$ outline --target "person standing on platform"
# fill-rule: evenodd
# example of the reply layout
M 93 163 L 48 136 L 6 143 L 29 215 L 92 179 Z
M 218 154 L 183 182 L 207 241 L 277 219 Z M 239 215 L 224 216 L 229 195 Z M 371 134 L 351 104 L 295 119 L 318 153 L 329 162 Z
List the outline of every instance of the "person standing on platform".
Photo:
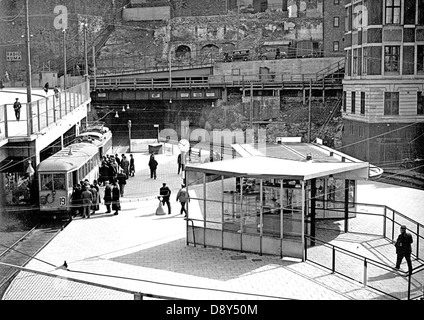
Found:
M 396 243 L 395 243 L 397 258 L 396 265 L 395 269 L 399 269 L 403 259 L 404 257 L 407 262 L 409 274 L 413 273 L 412 272 L 412 266 L 411 257 L 412 249 L 411 244 L 413 243 L 413 239 L 411 234 L 406 231 L 406 226 L 402 225 L 400 229 L 401 232 L 397 239 Z
M 122 158 L 121 163 L 120 165 L 127 178 L 129 177 L 129 168 L 130 164 L 126 156 L 124 155 L 126 154 L 122 154 Z
M 189 194 L 183 183 L 181 186 L 181 188 L 178 192 L 176 197 L 176 201 L 180 201 L 181 205 L 181 207 L 180 214 L 185 213 L 184 217 L 187 217 L 187 212 L 185 206 L 187 202 L 190 202 L 190 199 Z
M 90 218 L 90 210 L 93 200 L 93 196 L 91 191 L 89 187 L 89 185 L 85 185 L 82 193 L 81 196 L 83 207 L 83 218 Z
M 182 162 L 182 156 L 181 152 L 178 156 L 177 160 L 178 166 L 178 173 L 176 174 L 180 174 L 180 172 L 184 171 L 184 164 Z
M 16 100 L 13 106 L 15 113 L 16 120 L 19 121 L 20 119 L 20 114 L 21 106 L 22 108 L 20 101 L 19 103 L 19 98 L 16 98 Z
M 92 214 L 94 214 L 99 210 L 100 196 L 98 189 L 98 186 L 97 189 L 94 183 L 90 185 L 90 191 L 92 192 L 93 198 L 91 209 L 92 210 Z M 94 181 L 96 181 L 95 179 Z
M 82 214 L 82 212 L 80 212 L 81 200 L 81 194 L 82 192 L 81 185 L 78 183 L 74 185 L 73 192 L 71 198 L 71 203 L 73 211 L 73 217 L 75 217 L 79 214 Z
M 171 191 L 167 185 L 165 184 L 167 183 L 163 183 L 163 185 L 160 189 L 160 195 L 162 198 L 162 203 L 164 206 L 166 202 L 168 209 L 168 214 L 171 214 L 171 208 L 170 199 Z
M 148 165 L 150 169 L 151 180 L 152 178 L 156 179 L 157 175 L 156 176 L 156 172 L 158 164 L 158 163 L 155 159 L 153 152 L 150 157 L 150 159 Z
M 112 210 L 115 210 L 114 215 L 118 215 L 119 211 L 120 209 L 121 211 L 120 200 L 120 192 L 119 187 L 117 181 L 115 181 L 112 186 Z
M 112 188 L 108 180 L 106 180 L 105 183 L 104 195 L 103 199 L 107 210 L 106 213 L 111 213 L 112 194 Z
M 121 159 L 120 159 L 118 154 L 115 154 L 115 160 L 118 166 L 122 165 L 121 164 Z
M 132 154 L 130 154 L 130 157 L 129 164 L 130 162 L 129 169 L 130 176 L 134 177 L 135 173 L 135 163 L 134 158 Z
M 118 172 L 119 172 L 119 168 L 120 168 L 116 161 L 115 157 L 112 155 L 110 156 L 109 171 L 109 181 L 112 183 L 116 180 Z
M 117 176 L 117 180 L 119 187 L 120 193 L 120 197 L 124 197 L 125 187 L 127 183 L 127 176 L 124 172 L 123 169 L 120 169 L 120 171 Z

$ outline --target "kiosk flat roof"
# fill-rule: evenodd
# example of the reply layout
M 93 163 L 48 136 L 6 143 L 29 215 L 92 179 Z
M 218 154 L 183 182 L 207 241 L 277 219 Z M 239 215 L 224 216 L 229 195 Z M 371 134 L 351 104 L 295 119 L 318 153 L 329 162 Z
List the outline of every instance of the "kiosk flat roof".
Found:
M 349 179 L 368 179 L 369 173 L 369 163 L 365 162 L 323 162 L 292 160 L 273 158 L 262 156 L 247 157 L 221 161 L 205 163 L 197 166 L 187 165 L 186 171 L 191 172 L 201 172 L 209 174 L 232 176 L 242 176 L 256 178 L 292 179 L 303 180 L 307 180 L 329 176 L 342 177 Z

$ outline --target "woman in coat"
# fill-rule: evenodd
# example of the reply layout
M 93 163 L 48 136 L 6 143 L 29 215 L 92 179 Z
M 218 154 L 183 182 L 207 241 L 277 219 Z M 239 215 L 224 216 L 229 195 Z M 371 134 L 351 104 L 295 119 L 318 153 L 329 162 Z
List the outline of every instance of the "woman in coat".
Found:
M 114 181 L 112 189 L 112 210 L 115 210 L 114 215 L 118 215 L 119 211 L 120 209 L 121 211 L 120 202 L 120 191 L 118 185 L 119 184 L 115 181 Z
M 103 196 L 104 203 L 107 209 L 106 213 L 111 213 L 112 195 L 112 188 L 109 182 L 110 181 L 105 181 L 104 198 Z

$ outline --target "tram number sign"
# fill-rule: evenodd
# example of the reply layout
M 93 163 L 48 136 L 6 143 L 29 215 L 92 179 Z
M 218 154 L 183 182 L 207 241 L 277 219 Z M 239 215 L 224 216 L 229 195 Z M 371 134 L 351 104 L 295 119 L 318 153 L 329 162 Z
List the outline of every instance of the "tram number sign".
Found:
M 60 197 L 60 198 L 59 202 L 60 206 L 65 206 L 66 204 L 66 198 L 64 197 Z

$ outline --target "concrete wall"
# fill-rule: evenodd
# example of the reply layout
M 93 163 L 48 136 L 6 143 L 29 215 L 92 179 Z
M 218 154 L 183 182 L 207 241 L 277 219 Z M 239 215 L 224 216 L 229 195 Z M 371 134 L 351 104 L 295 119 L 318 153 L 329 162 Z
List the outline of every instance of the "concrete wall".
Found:
M 161 7 L 154 7 L 132 8 L 124 8 L 122 13 L 122 17 L 123 21 L 147 21 L 162 20 L 166 20 L 170 19 L 171 11 L 169 6 L 163 6 Z

